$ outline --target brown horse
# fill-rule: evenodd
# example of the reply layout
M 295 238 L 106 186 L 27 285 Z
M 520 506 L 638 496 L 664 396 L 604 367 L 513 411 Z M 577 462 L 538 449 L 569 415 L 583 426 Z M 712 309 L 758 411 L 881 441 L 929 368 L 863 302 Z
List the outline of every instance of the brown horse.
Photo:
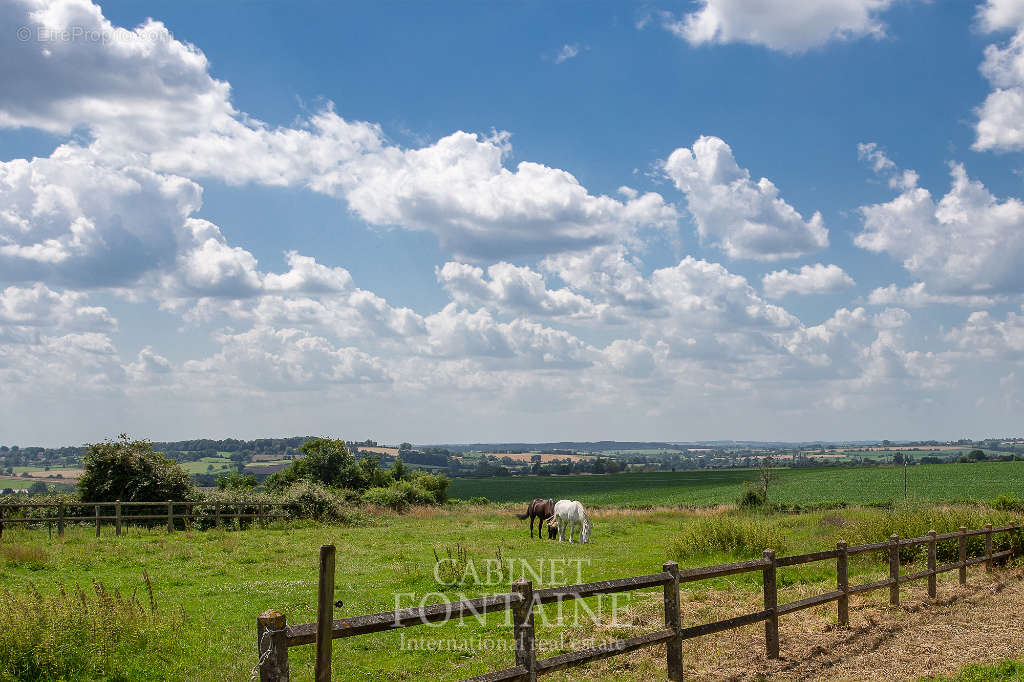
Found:
M 554 503 L 553 499 L 545 499 L 535 498 L 529 504 L 527 511 L 521 515 L 517 515 L 517 518 L 522 519 L 529 517 L 531 538 L 533 537 L 533 530 L 534 518 L 538 519 L 538 539 L 542 539 L 542 531 L 544 522 L 553 515 Z M 549 540 L 550 538 L 550 529 L 549 531 Z

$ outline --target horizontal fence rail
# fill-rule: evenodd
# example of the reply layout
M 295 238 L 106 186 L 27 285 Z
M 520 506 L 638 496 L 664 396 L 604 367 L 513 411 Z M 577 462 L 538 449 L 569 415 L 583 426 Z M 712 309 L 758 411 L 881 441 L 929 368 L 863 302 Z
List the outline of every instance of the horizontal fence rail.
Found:
M 318 644 L 316 680 L 330 680 L 331 640 L 503 611 L 512 611 L 515 666 L 471 678 L 463 682 L 492 682 L 514 680 L 533 682 L 538 676 L 650 646 L 665 645 L 668 680 L 682 680 L 682 641 L 763 622 L 767 658 L 779 658 L 779 616 L 837 601 L 839 626 L 849 626 L 849 596 L 889 587 L 891 605 L 899 605 L 899 585 L 928 578 L 928 597 L 936 597 L 936 575 L 958 569 L 960 585 L 966 584 L 966 568 L 983 563 L 990 572 L 996 562 L 1013 557 L 1013 550 L 992 551 L 994 535 L 1019 531 L 1015 524 L 971 530 L 962 527 L 956 532 L 901 539 L 893 534 L 888 541 L 849 547 L 841 540 L 835 549 L 777 558 L 770 548 L 759 559 L 681 570 L 674 561 L 665 562 L 661 573 L 534 590 L 531 580 L 515 580 L 511 593 L 339 619 L 321 618 L 315 623 L 288 626 L 285 615 L 271 609 L 257 618 L 257 668 L 261 682 L 288 682 L 288 648 L 298 645 Z M 538 659 L 533 614 L 535 605 L 661 586 L 664 591 L 664 628 L 587 649 Z M 679 584 L 756 571 L 762 572 L 764 609 L 718 621 L 683 627 L 679 596 Z M 776 573 L 779 568 L 836 560 L 836 590 L 779 605 Z M 848 557 L 869 552 L 888 553 L 890 575 L 887 579 L 856 585 L 849 585 Z M 321 547 L 321 587 L 329 584 L 330 593 L 319 592 L 320 614 L 332 614 L 334 546 Z M 900 550 L 927 544 L 927 570 L 900 574 Z M 958 561 L 936 566 L 938 542 L 957 540 Z M 968 537 L 985 536 L 985 550 L 982 556 L 967 557 Z
M 269 520 L 289 517 L 287 513 L 274 512 L 273 509 L 289 506 L 284 502 L 230 501 L 117 501 L 110 502 L 12 503 L 0 503 L 0 539 L 7 524 L 47 524 L 51 529 L 55 523 L 59 537 L 63 535 L 67 524 L 94 524 L 97 538 L 104 522 L 113 522 L 117 536 L 121 534 L 124 526 L 137 522 L 165 521 L 168 532 L 175 531 L 175 522 L 180 520 L 183 527 L 187 527 L 188 522 L 200 520 L 212 523 L 214 527 L 221 528 L 226 520 L 243 519 L 255 520 L 261 527 Z M 197 513 L 197 508 L 206 510 Z M 27 516 L 22 510 L 28 510 Z

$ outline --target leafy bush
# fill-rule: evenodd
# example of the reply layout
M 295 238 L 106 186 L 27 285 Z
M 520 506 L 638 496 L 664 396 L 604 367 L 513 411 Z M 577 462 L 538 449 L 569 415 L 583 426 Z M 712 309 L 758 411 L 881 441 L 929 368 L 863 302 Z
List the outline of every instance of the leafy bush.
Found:
M 1020 512 L 1024 511 L 1024 501 L 1011 495 L 1005 494 L 999 496 L 993 501 L 992 506 L 995 510 L 1006 511 Z
M 369 485 L 362 470 L 358 466 L 342 439 L 314 438 L 304 443 L 299 449 L 306 456 L 295 461 L 287 468 L 268 477 L 264 485 L 270 490 L 282 490 L 301 480 L 313 481 L 327 486 L 363 490 Z
M 740 509 L 749 510 L 761 509 L 765 507 L 767 501 L 761 488 L 752 484 L 744 480 L 740 496 L 737 502 Z
M 238 490 L 251 489 L 257 487 L 257 478 L 252 474 L 244 474 L 237 472 L 231 472 L 226 474 L 222 474 L 216 477 L 216 483 L 219 490 Z
M 397 511 L 403 511 L 412 505 L 421 505 L 436 504 L 438 501 L 433 492 L 421 486 L 418 477 L 416 482 L 401 480 L 392 482 L 388 487 L 376 487 L 368 489 L 363 495 L 363 502 L 388 507 Z M 447 478 L 443 486 L 447 488 Z
M 390 487 L 376 487 L 366 490 L 363 494 L 363 501 L 369 504 L 374 504 L 400 511 L 406 510 L 410 504 L 403 491 L 397 489 L 389 486 Z
M 351 524 L 361 523 L 364 519 L 364 515 L 350 505 L 351 495 L 359 495 L 353 491 L 333 490 L 315 482 L 303 481 L 290 486 L 285 492 L 282 501 L 287 503 L 284 509 L 292 518 L 310 518 L 320 521 L 330 521 Z
M 447 490 L 451 481 L 445 475 L 433 474 L 420 470 L 414 470 L 411 474 L 411 480 L 413 484 L 428 491 L 433 498 L 433 503 L 443 504 L 448 498 Z
M 196 492 L 188 473 L 173 460 L 153 451 L 153 443 L 147 440 L 130 440 L 126 434 L 121 434 L 118 439 L 91 445 L 82 458 L 84 472 L 77 485 L 82 501 L 91 502 L 114 501 L 119 499 L 126 502 L 137 501 L 191 500 L 196 498 Z

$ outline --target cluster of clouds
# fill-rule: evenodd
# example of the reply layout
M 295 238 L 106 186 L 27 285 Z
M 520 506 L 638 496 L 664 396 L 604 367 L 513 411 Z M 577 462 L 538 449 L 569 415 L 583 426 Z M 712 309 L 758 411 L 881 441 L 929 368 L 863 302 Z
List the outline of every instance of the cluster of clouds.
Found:
M 112 25 L 89 0 L 13 0 L 0 7 L 0 33 L 28 26 L 34 36 L 79 29 L 116 40 L 0 41 L 0 60 L 19 67 L 0 71 L 0 128 L 45 130 L 66 139 L 49 156 L 0 162 L 0 271 L 9 286 L 0 293 L 0 378 L 8 400 L 27 395 L 57 396 L 71 384 L 82 394 L 224 396 L 257 401 L 269 392 L 401 401 L 478 394 L 523 410 L 544 410 L 579 397 L 580 410 L 633 404 L 656 414 L 681 396 L 700 396 L 710 405 L 739 396 L 753 404 L 788 386 L 794 407 L 816 397 L 837 408 L 878 403 L 879 387 L 921 392 L 952 384 L 956 364 L 966 358 L 1022 360 L 1022 317 L 975 312 L 948 334 L 946 351 L 916 351 L 907 308 L 938 304 L 984 307 L 1023 294 L 1024 206 L 1017 198 L 998 199 L 959 164 L 951 165 L 951 189 L 937 201 L 911 170 L 899 170 L 878 144 L 863 144 L 858 153 L 897 195 L 888 202 L 861 207 L 857 247 L 896 259 L 916 283 L 876 288 L 862 306 L 842 307 L 821 324 L 807 325 L 777 302 L 788 297 L 841 294 L 856 284 L 839 265 L 822 263 L 772 270 L 756 287 L 732 265 L 819 257 L 831 244 L 822 213 L 788 203 L 772 180 L 750 174 L 723 139 L 705 135 L 654 163 L 654 173 L 680 193 L 676 199 L 623 186 L 614 197 L 592 192 L 568 171 L 525 160 L 509 168 L 510 135 L 455 132 L 415 149 L 393 144 L 376 123 L 345 120 L 329 105 L 290 126 L 272 126 L 234 108 L 229 84 L 213 77 L 206 56 L 153 19 L 129 31 Z M 434 272 L 450 302 L 433 314 L 412 310 L 359 287 L 347 270 L 289 250 L 285 272 L 266 272 L 244 246 L 229 243 L 218 225 L 200 217 L 203 180 L 303 189 L 334 198 L 372 228 L 429 232 L 451 258 Z M 885 36 L 884 14 L 893 0 L 831 0 L 823 2 L 707 0 L 684 17 L 661 16 L 665 27 L 694 45 L 744 41 L 792 54 L 838 40 Z M 1021 29 L 1007 44 L 986 49 L 982 72 L 995 88 L 979 111 L 977 149 L 1014 150 L 1024 145 Z M 205 357 L 169 360 L 170 351 L 148 345 L 124 359 L 112 340 L 119 326 L 109 309 L 89 302 L 95 296 L 159 307 L 180 317 L 186 331 L 215 326 Z M 681 225 L 692 219 L 700 244 L 728 259 L 730 266 L 691 256 L 647 273 L 642 256 L 653 239 L 678 244 Z M 979 10 L 979 26 L 991 32 L 1017 28 L 1024 19 L 1019 3 L 991 0 Z M 554 61 L 575 58 L 580 47 L 566 44 Z

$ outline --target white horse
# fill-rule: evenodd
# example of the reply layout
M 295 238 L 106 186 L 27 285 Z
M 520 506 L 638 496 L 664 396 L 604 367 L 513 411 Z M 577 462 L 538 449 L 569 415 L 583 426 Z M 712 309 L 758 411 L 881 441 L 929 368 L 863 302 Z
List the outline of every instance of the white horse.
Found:
M 566 527 L 568 530 L 568 540 L 571 544 L 574 526 L 580 525 L 579 543 L 588 543 L 592 527 L 585 509 L 579 501 L 561 500 L 555 504 L 552 519 L 558 526 L 558 542 L 564 540 Z

